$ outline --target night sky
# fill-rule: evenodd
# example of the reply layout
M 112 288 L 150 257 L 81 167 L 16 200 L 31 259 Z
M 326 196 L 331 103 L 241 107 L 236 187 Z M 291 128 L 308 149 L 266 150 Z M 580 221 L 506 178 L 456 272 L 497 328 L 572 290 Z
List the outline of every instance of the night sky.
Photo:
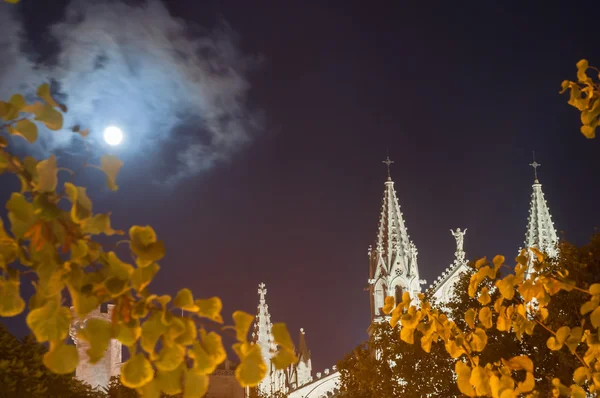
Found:
M 579 115 L 558 92 L 563 79 L 575 79 L 575 65 L 582 57 L 600 67 L 600 30 L 598 1 L 562 2 L 562 8 L 545 2 L 490 1 L 368 2 L 328 1 L 215 1 L 173 0 L 165 2 L 171 14 L 208 30 L 225 23 L 236 33 L 234 44 L 240 53 L 255 60 L 242 74 L 249 85 L 244 94 L 245 114 L 252 115 L 252 128 L 246 126 L 248 140 L 209 165 L 164 186 L 152 178 L 170 169 L 169 162 L 187 141 L 178 141 L 178 137 L 204 136 L 202 125 L 185 126 L 185 134 L 173 135 L 149 151 L 135 147 L 137 154 L 122 153 L 125 162 L 117 194 L 93 189 L 97 211 L 113 210 L 114 226 L 125 229 L 132 224 L 153 225 L 168 251 L 153 289 L 170 295 L 187 286 L 199 297 L 221 296 L 225 304 L 224 318 L 237 308 L 254 313 L 258 301 L 257 284 L 264 281 L 273 322 L 286 321 L 295 339 L 301 326 L 305 329 L 315 372 L 330 367 L 366 338 L 369 316 L 367 248 L 375 239 L 386 174 L 384 160 L 387 150 L 392 161 L 392 175 L 410 236 L 418 248 L 421 277 L 430 283 L 452 262 L 455 242 L 448 229 L 468 228 L 464 243 L 469 259 L 501 253 L 512 259 L 524 240 L 533 177 L 532 150 L 540 164 L 539 177 L 556 226 L 568 240 L 582 245 L 600 223 L 598 173 L 600 169 L 599 140 L 587 140 L 579 131 Z M 29 0 L 19 9 L 27 35 L 21 39 L 24 54 L 40 53 L 35 62 L 52 64 L 54 47 L 47 37 L 47 26 L 63 19 L 66 2 L 54 8 Z M 14 186 L 10 177 L 2 176 L 0 199 L 5 200 Z M 11 330 L 22 331 L 23 317 L 8 321 Z M 99 185 L 103 180 L 92 175 L 78 183 Z M 58 152 L 64 157 L 76 155 L 77 146 Z M 147 94 L 161 99 L 160 89 Z M 73 94 L 63 86 L 62 96 Z

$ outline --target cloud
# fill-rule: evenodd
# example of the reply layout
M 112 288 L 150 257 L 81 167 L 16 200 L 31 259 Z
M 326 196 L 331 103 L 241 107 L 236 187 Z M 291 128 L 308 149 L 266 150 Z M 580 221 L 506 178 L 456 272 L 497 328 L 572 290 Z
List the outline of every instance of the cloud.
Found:
M 49 80 L 55 82 L 59 97 L 69 108 L 64 126 L 80 125 L 91 130 L 91 146 L 102 147 L 102 130 L 109 125 L 117 125 L 125 131 L 126 139 L 117 152 L 126 162 L 152 158 L 158 181 L 171 183 L 209 169 L 219 162 L 228 159 L 246 145 L 260 126 L 260 119 L 247 109 L 246 100 L 250 85 L 246 77 L 249 70 L 257 64 L 257 59 L 242 54 L 237 45 L 235 35 L 226 23 L 221 22 L 216 29 L 198 34 L 198 29 L 171 15 L 159 0 L 150 0 L 139 6 L 111 1 L 87 1 L 75 0 L 66 7 L 64 19 L 48 28 L 59 49 L 51 65 L 33 65 L 31 54 L 24 54 L 19 43 L 21 24 L 12 16 L 0 9 L 0 48 L 10 53 L 8 64 L 0 66 L 0 94 L 3 98 L 15 91 L 31 92 L 39 83 Z M 74 151 L 73 136 L 69 131 L 50 134 L 41 145 L 45 151 Z M 24 82 L 30 86 L 19 86 L 15 82 Z

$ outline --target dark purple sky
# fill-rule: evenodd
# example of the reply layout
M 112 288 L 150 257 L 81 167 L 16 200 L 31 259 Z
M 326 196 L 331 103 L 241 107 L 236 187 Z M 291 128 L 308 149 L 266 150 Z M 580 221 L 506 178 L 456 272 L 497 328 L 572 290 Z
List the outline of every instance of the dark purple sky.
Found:
M 530 166 L 532 149 L 542 165 L 539 174 L 556 226 L 572 241 L 583 244 L 600 223 L 598 207 L 599 140 L 587 141 L 579 132 L 579 115 L 558 92 L 562 80 L 575 78 L 575 63 L 583 57 L 600 66 L 598 8 L 592 0 L 557 7 L 543 1 L 531 6 L 511 1 L 429 2 L 382 2 L 306 1 L 265 2 L 176 0 L 166 2 L 172 13 L 189 21 L 211 27 L 220 16 L 237 32 L 244 53 L 262 55 L 262 65 L 250 74 L 249 107 L 264 114 L 264 128 L 254 134 L 253 142 L 226 162 L 163 191 L 145 181 L 144 164 L 125 163 L 119 193 L 101 195 L 99 207 L 112 210 L 116 226 L 126 228 L 132 224 L 152 224 L 166 243 L 167 253 L 154 289 L 171 294 L 188 286 L 199 296 L 221 295 L 225 303 L 225 318 L 235 309 L 255 312 L 258 282 L 266 282 L 272 320 L 286 322 L 296 339 L 299 327 L 305 328 L 315 371 L 331 366 L 365 338 L 370 314 L 365 288 L 368 275 L 367 249 L 375 237 L 384 186 L 386 148 L 394 162 L 392 174 L 410 235 L 419 250 L 420 273 L 430 283 L 452 261 L 455 243 L 449 228 L 469 228 L 464 244 L 469 258 L 502 253 L 511 259 L 524 239 L 533 175 Z

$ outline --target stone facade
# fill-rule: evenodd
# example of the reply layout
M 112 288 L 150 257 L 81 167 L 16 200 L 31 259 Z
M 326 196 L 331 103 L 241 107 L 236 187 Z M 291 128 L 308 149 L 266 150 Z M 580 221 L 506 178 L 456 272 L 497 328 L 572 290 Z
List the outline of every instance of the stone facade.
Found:
M 85 319 L 77 318 L 72 307 L 74 318 L 70 334 L 77 347 L 80 359 L 79 363 L 76 370 L 76 377 L 94 387 L 98 387 L 102 388 L 108 386 L 111 377 L 119 374 L 122 361 L 122 346 L 120 342 L 116 340 L 111 340 L 109 347 L 100 361 L 93 365 L 88 362 L 88 356 L 86 352 L 90 346 L 86 341 L 77 338 L 77 330 L 85 328 L 87 319 L 98 318 L 105 319 L 110 321 L 114 305 L 110 304 L 106 304 L 91 312 Z

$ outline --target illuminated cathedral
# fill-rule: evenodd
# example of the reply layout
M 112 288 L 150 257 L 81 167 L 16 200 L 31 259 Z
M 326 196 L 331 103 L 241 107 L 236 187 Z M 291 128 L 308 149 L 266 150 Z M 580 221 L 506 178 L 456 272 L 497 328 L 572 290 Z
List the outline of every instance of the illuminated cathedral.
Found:
M 297 349 L 297 362 L 284 370 L 277 370 L 271 364 L 270 360 L 277 350 L 271 331 L 271 318 L 266 298 L 267 288 L 262 282 L 258 287 L 258 304 L 251 340 L 260 346 L 264 358 L 269 368 L 266 376 L 256 389 L 242 389 L 235 380 L 234 374 L 235 364 L 227 361 L 212 375 L 207 398 L 236 398 L 249 397 L 258 392 L 265 398 L 280 393 L 286 394 L 290 398 L 323 398 L 335 396 L 339 387 L 340 375 L 335 366 L 313 374 L 311 358 L 304 329 L 299 330 Z M 382 312 L 385 297 L 392 296 L 399 300 L 404 292 L 409 292 L 415 298 L 427 282 L 419 277 L 418 252 L 415 244 L 410 238 L 390 173 L 390 166 L 393 162 L 389 158 L 384 161 L 388 169 L 388 175 L 384 185 L 384 194 L 375 241 L 368 249 L 368 285 L 371 313 L 371 323 L 385 321 L 386 317 Z M 534 161 L 531 165 L 535 171 L 535 175 L 524 244 L 526 248 L 535 247 L 552 257 L 557 255 L 558 237 L 537 174 L 538 163 Z M 72 333 L 82 360 L 76 371 L 77 377 L 93 386 L 106 387 L 111 376 L 118 375 L 121 361 L 121 345 L 117 340 L 113 340 L 103 359 L 93 366 L 85 362 L 87 348 L 84 342 L 78 341 Z M 464 240 L 467 229 L 450 230 L 457 243 L 452 263 L 445 270 L 426 290 L 440 303 L 448 301 L 452 294 L 453 287 L 460 275 L 468 270 L 468 262 L 464 248 Z M 109 305 L 88 315 L 109 319 L 113 306 Z M 76 320 L 73 327 L 85 327 L 85 321 Z

